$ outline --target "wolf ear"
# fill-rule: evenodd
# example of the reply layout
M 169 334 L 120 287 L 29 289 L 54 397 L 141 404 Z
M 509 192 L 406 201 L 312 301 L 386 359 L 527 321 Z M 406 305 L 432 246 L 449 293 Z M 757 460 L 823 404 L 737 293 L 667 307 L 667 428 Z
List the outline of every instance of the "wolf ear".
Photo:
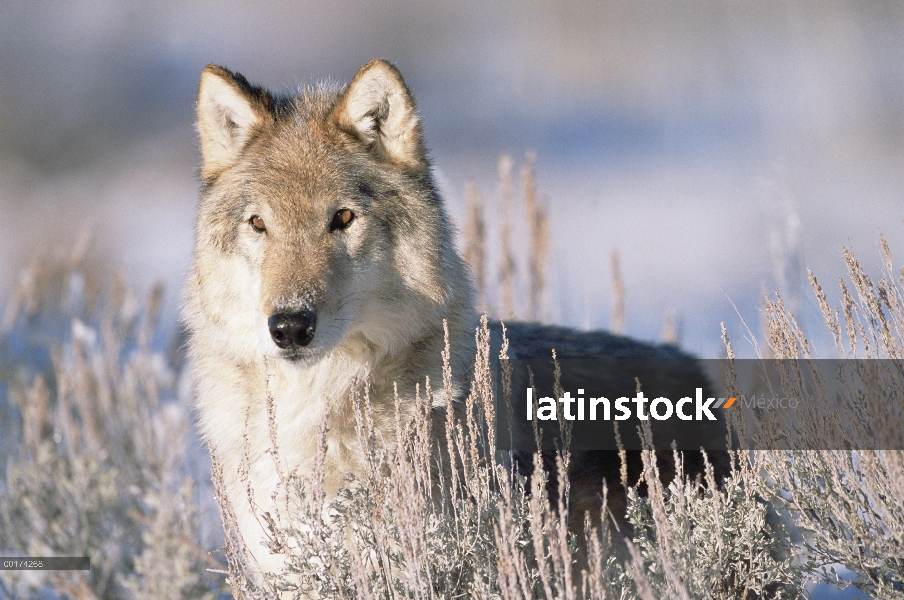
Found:
M 339 128 L 350 134 L 368 150 L 380 158 L 412 167 L 425 167 L 425 155 L 414 101 L 400 74 L 394 66 L 383 60 L 373 60 L 360 69 L 333 109 L 333 115 Z
M 197 102 L 197 122 L 202 152 L 202 180 L 208 181 L 219 175 L 222 171 L 233 165 L 248 142 L 264 125 L 273 122 L 273 99 L 266 90 L 252 85 L 241 75 L 215 65 L 207 65 L 202 71 Z

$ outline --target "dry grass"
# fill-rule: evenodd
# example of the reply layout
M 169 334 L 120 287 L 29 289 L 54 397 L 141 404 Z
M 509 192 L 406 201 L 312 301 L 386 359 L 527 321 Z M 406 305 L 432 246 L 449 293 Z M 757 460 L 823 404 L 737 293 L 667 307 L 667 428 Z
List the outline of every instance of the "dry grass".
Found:
M 286 556 L 287 571 L 268 575 L 262 587 L 246 570 L 246 550 L 236 526 L 236 509 L 217 493 L 226 538 L 223 563 L 213 563 L 200 539 L 197 501 L 184 459 L 188 415 L 175 393 L 180 365 L 153 348 L 161 290 L 142 301 L 116 276 L 110 278 L 82 244 L 66 256 L 44 256 L 26 268 L 4 314 L 0 377 L 7 403 L 6 440 L 12 439 L 0 491 L 0 551 L 11 554 L 91 555 L 92 572 L 0 573 L 1 592 L 18 599 L 42 593 L 75 598 L 212 598 L 228 587 L 237 598 L 312 596 L 348 598 L 678 598 L 799 597 L 807 580 L 834 580 L 831 565 L 842 564 L 858 577 L 852 584 L 876 598 L 900 597 L 904 590 L 904 511 L 904 460 L 900 451 L 781 451 L 735 452 L 733 474 L 717 487 L 711 468 L 700 481 L 679 476 L 669 485 L 661 484 L 651 450 L 644 451 L 645 471 L 637 485 L 628 487 L 627 519 L 634 531 L 624 543 L 609 518 L 606 509 L 585 524 L 583 550 L 574 535 L 567 477 L 554 477 L 559 489 L 550 498 L 540 456 L 529 479 L 516 472 L 512 457 L 496 450 L 494 420 L 497 406 L 486 322 L 477 332 L 478 352 L 465 408 L 437 425 L 431 410 L 434 385 L 452 388 L 449 374 L 443 382 L 424 382 L 412 420 L 397 419 L 395 444 L 383 445 L 376 434 L 366 380 L 357 383 L 353 397 L 359 444 L 366 449 L 367 463 L 333 502 L 326 499 L 320 467 L 307 474 L 284 473 L 279 490 L 247 490 L 252 507 L 255 495 L 285 491 L 288 519 L 282 522 L 260 513 L 273 552 Z M 841 282 L 842 307 L 832 309 L 815 277 L 811 281 L 839 354 L 848 357 L 901 359 L 904 324 L 904 295 L 885 247 L 885 274 L 875 285 L 848 252 L 849 283 Z M 815 352 L 778 296 L 765 310 L 770 353 L 779 358 L 808 357 Z M 542 286 L 549 236 L 528 163 L 521 174 L 533 240 L 531 286 Z M 214 487 L 221 490 L 223 475 L 216 448 L 211 448 Z M 775 520 L 776 511 L 804 535 L 799 543 Z M 475 232 L 483 231 L 476 192 L 469 218 Z M 530 312 L 543 316 L 543 293 L 529 299 Z M 470 260 L 488 260 L 483 245 L 469 246 Z M 555 461 L 562 472 L 570 459 L 566 449 Z M 499 166 L 511 184 L 511 160 Z M 274 445 L 269 456 L 279 464 L 279 448 Z M 902 388 L 887 384 L 885 394 Z
M 841 311 L 829 305 L 825 291 L 811 272 L 810 281 L 839 357 L 867 359 L 852 364 L 861 381 L 869 383 L 871 394 L 841 394 L 835 417 L 843 420 L 853 434 L 847 441 L 855 451 L 762 451 L 755 459 L 770 485 L 760 485 L 761 493 L 794 518 L 795 523 L 804 533 L 800 554 L 803 570 L 814 580 L 837 582 L 834 565 L 839 563 L 857 575 L 854 586 L 878 599 L 904 596 L 904 503 L 904 453 L 900 450 L 872 450 L 866 441 L 876 435 L 881 438 L 885 427 L 901 428 L 902 418 L 900 393 L 904 386 L 900 360 L 904 357 L 904 272 L 895 273 L 888 245 L 881 239 L 884 269 L 881 277 L 875 285 L 851 252 L 843 250 L 853 295 L 843 279 L 838 280 L 842 298 Z M 776 358 L 810 360 L 816 355 L 794 317 L 777 294 L 765 307 L 769 347 Z M 801 378 L 793 377 L 791 386 L 802 399 L 809 393 Z M 896 362 L 882 361 L 870 362 L 870 359 L 892 359 Z
M 483 200 L 477 188 L 472 184 L 468 184 L 466 190 L 466 218 L 464 232 L 465 241 L 464 258 L 471 267 L 477 294 L 478 311 L 488 311 L 486 289 L 487 284 L 485 243 L 486 237 L 486 228 L 482 210 Z
M 2 473 L 6 476 L 0 486 L 0 552 L 11 556 L 91 556 L 92 571 L 2 572 L 0 582 L 6 597 L 23 598 L 52 591 L 73 598 L 214 598 L 218 585 L 205 569 L 218 565 L 199 544 L 196 495 L 186 469 L 186 435 L 190 424 L 187 410 L 175 399 L 176 369 L 162 353 L 151 350 L 163 290 L 156 286 L 143 303 L 125 286 L 122 276 L 107 277 L 100 262 L 91 257 L 84 239 L 69 254 L 41 256 L 24 270 L 4 315 L 2 347 L 4 405 L 17 416 L 2 434 L 11 442 Z
M 513 160 L 509 155 L 503 154 L 500 158 L 498 166 L 504 213 L 500 235 L 500 262 L 498 267 L 499 289 L 501 296 L 501 306 L 498 311 L 502 318 L 508 319 L 513 318 L 516 314 L 515 298 L 516 294 L 516 262 L 512 248 L 512 234 L 511 227 L 515 214 L 514 201 L 514 188 L 512 171 L 513 167 Z
M 489 303 L 490 293 L 487 284 L 489 277 L 489 255 L 486 248 L 487 236 L 483 197 L 473 184 L 466 185 L 466 213 L 464 229 L 464 258 L 470 265 L 478 297 L 478 309 L 506 319 L 518 318 L 541 322 L 547 322 L 549 310 L 547 303 L 547 272 L 551 249 L 551 241 L 548 200 L 539 194 L 534 168 L 535 158 L 533 152 L 526 152 L 520 171 L 520 202 L 516 195 L 514 172 L 514 160 L 507 154 L 502 154 L 498 163 L 499 189 L 503 211 L 502 225 L 499 234 L 499 261 L 496 267 L 498 282 L 498 309 Z M 518 215 L 524 215 L 527 230 L 526 265 L 522 270 L 527 273 L 527 280 L 523 282 L 525 300 L 519 303 L 519 261 L 513 246 L 513 225 Z
M 530 244 L 529 268 L 530 278 L 528 288 L 528 300 L 527 315 L 531 321 L 545 322 L 547 316 L 546 295 L 546 270 L 551 248 L 551 241 L 546 203 L 540 201 L 534 174 L 535 155 L 529 151 L 522 166 L 521 177 L 524 211 L 528 223 Z
M 620 256 L 617 250 L 612 250 L 610 256 L 612 287 L 612 313 L 611 332 L 618 334 L 624 334 L 625 312 L 625 288 L 621 272 L 620 260 Z

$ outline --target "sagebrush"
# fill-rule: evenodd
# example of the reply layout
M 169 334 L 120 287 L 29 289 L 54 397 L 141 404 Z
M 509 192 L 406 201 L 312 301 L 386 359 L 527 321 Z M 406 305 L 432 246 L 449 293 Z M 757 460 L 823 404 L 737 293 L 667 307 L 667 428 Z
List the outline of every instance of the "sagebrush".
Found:
M 82 243 L 71 253 L 42 256 L 27 267 L 7 304 L 3 322 L 2 369 L 5 453 L 0 499 L 0 551 L 13 555 L 90 555 L 91 572 L 0 572 L 0 590 L 14 598 L 43 594 L 75 598 L 215 598 L 229 590 L 237 597 L 300 596 L 386 598 L 672 598 L 799 597 L 808 582 L 823 581 L 855 586 L 873 598 L 892 598 L 904 595 L 904 454 L 899 451 L 766 451 L 733 453 L 733 474 L 718 487 L 710 475 L 698 481 L 679 477 L 664 487 L 649 452 L 642 480 L 628 490 L 628 532 L 617 530 L 607 512 L 587 520 L 582 541 L 573 534 L 566 478 L 558 477 L 559 492 L 552 502 L 547 495 L 547 473 L 536 467 L 529 479 L 518 474 L 510 457 L 497 451 L 491 423 L 496 405 L 486 328 L 477 331 L 478 350 L 464 421 L 444 423 L 444 448 L 434 448 L 429 412 L 433 386 L 450 386 L 451 381 L 424 382 L 413 421 L 397 423 L 397 443 L 386 445 L 375 437 L 366 381 L 359 382 L 354 400 L 359 442 L 369 457 L 365 474 L 350 478 L 336 502 L 326 503 L 319 472 L 292 475 L 283 480 L 292 518 L 282 523 L 261 514 L 272 550 L 288 557 L 289 571 L 267 575 L 263 588 L 246 571 L 243 540 L 236 534 L 230 505 L 220 502 L 226 539 L 223 553 L 212 557 L 202 538 L 197 493 L 184 459 L 189 417 L 176 390 L 182 360 L 154 338 L 161 290 L 154 290 L 141 302 L 120 276 L 109 277 Z M 840 357 L 902 359 L 904 316 L 902 280 L 883 241 L 884 275 L 874 284 L 852 254 L 846 252 L 849 283 L 840 281 L 841 307 L 833 308 L 815 277 L 810 280 Z M 765 304 L 768 350 L 777 358 L 812 357 L 816 352 L 778 296 Z M 900 386 L 887 385 L 888 406 L 896 406 Z M 855 576 L 839 581 L 834 565 L 842 565 Z M 214 489 L 222 476 L 212 447 Z M 556 460 L 562 470 L 570 459 L 566 450 Z M 531 311 L 542 305 L 538 296 L 530 301 Z

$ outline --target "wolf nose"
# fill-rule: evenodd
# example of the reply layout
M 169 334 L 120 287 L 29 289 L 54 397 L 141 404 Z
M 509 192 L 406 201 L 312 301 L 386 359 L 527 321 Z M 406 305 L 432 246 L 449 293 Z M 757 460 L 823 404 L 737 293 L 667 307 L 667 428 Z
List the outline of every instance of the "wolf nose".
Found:
M 269 318 L 268 325 L 272 339 L 279 348 L 286 349 L 292 349 L 307 346 L 314 337 L 315 324 L 316 318 L 312 312 L 304 310 L 299 312 L 289 313 L 276 313 Z

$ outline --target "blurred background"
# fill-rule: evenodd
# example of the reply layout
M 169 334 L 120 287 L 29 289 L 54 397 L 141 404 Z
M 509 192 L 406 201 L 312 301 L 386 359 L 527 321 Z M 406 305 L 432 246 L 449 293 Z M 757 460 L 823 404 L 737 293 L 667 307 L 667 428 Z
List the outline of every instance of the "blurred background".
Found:
M 199 158 L 193 122 L 197 78 L 209 61 L 240 71 L 251 80 L 286 92 L 303 83 L 331 79 L 346 83 L 369 58 L 382 57 L 396 63 L 416 97 L 440 183 L 453 218 L 463 226 L 466 182 L 473 182 L 483 197 L 493 286 L 502 211 L 497 165 L 501 152 L 513 155 L 517 169 L 528 149 L 536 152 L 536 181 L 549 213 L 552 236 L 546 320 L 578 326 L 609 327 L 613 318 L 610 252 L 618 250 L 625 293 L 625 334 L 659 340 L 666 314 L 673 309 L 682 346 L 707 357 L 720 356 L 719 321 L 725 321 L 734 339 L 745 335 L 741 317 L 756 332 L 764 296 L 776 288 L 805 322 L 821 320 L 805 279 L 811 268 L 834 297 L 844 268 L 841 246 L 853 247 L 869 271 L 879 271 L 878 230 L 884 234 L 896 258 L 904 254 L 904 175 L 904 5 L 894 2 L 629 2 L 599 1 L 496 3 L 472 2 L 113 2 L 93 0 L 48 3 L 4 1 L 0 43 L 0 203 L 5 232 L 0 237 L 0 297 L 5 298 L 20 269 L 43 247 L 71 248 L 82 231 L 89 231 L 112 270 L 123 265 L 130 281 L 146 291 L 157 279 L 165 282 L 163 321 L 175 325 L 179 288 L 190 263 Z M 519 298 L 527 295 L 524 265 L 515 271 Z M 518 252 L 527 227 L 515 222 L 513 244 Z M 746 343 L 735 343 L 741 355 L 752 354 Z

